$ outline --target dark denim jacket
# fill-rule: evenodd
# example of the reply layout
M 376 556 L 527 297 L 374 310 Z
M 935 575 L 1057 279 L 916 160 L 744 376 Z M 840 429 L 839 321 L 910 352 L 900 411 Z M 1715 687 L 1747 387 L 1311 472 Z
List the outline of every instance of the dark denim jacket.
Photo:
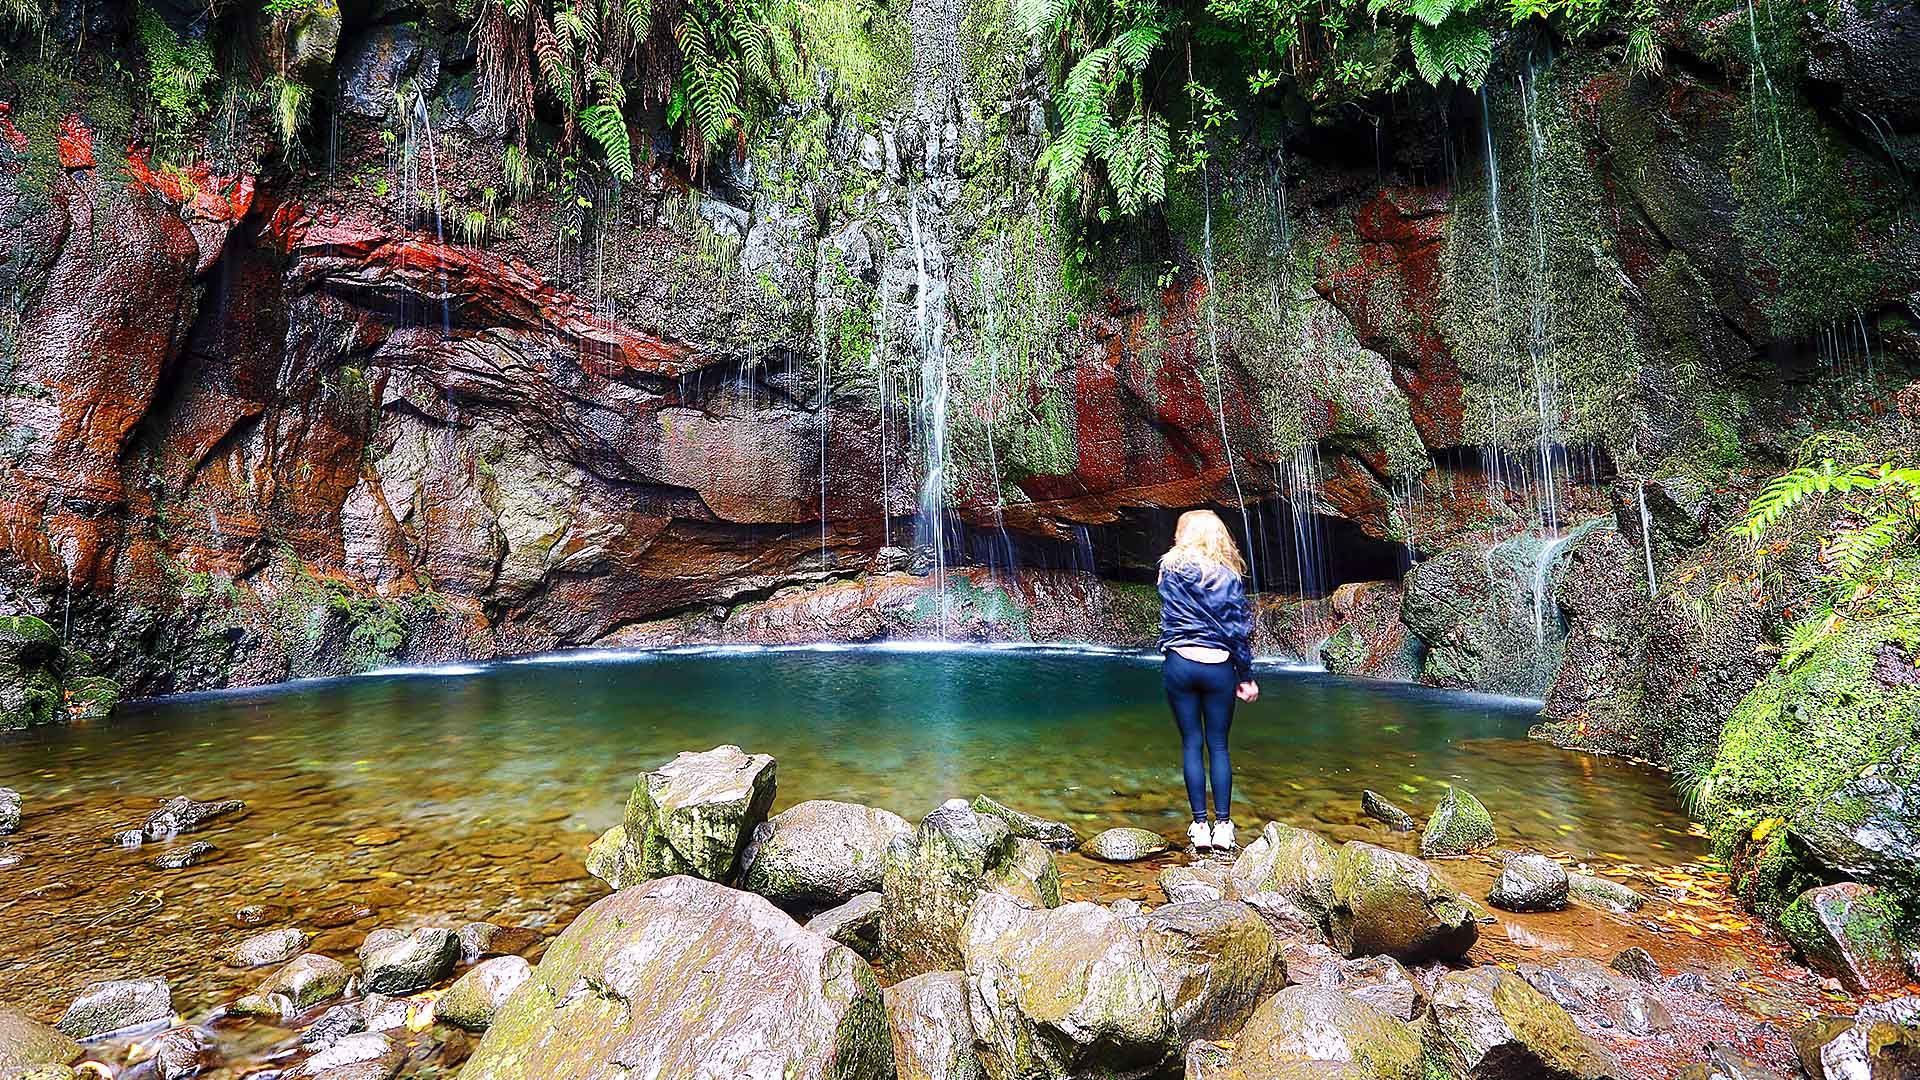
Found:
M 1228 651 L 1240 681 L 1251 679 L 1252 645 L 1252 613 L 1242 578 L 1225 566 L 1193 567 L 1181 566 L 1164 571 L 1160 576 L 1159 591 L 1162 603 L 1159 648 L 1163 652 L 1177 645 L 1217 648 Z

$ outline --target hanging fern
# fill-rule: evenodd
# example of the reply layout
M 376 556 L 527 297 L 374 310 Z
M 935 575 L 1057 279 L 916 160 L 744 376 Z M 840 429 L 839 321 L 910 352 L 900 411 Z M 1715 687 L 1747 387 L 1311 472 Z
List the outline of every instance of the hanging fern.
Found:
M 1419 18 L 1411 27 L 1409 43 L 1416 70 L 1425 81 L 1436 87 L 1450 80 L 1475 89 L 1485 81 L 1492 59 L 1492 37 L 1487 27 L 1465 15 L 1453 14 L 1434 25 Z
M 601 148 L 606 162 L 615 176 L 624 182 L 630 182 L 634 175 L 632 153 L 626 120 L 619 105 L 604 101 L 595 103 L 581 112 L 581 122 L 586 132 Z

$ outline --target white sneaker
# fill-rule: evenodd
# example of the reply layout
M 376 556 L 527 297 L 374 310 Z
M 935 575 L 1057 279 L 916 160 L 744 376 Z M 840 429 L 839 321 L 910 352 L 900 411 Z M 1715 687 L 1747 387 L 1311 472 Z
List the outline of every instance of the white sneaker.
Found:
M 1189 826 L 1188 835 L 1195 852 L 1207 852 L 1212 846 L 1212 835 L 1207 824 L 1203 822 L 1194 822 Z
M 1211 839 L 1211 847 L 1216 850 L 1223 851 L 1231 851 L 1235 849 L 1234 828 L 1230 821 L 1218 821 L 1212 826 Z

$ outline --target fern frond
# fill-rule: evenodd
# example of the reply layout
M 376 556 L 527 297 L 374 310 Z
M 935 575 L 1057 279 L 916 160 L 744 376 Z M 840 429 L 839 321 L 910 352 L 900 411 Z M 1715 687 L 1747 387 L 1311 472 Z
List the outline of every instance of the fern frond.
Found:
M 630 139 L 625 119 L 620 108 L 607 102 L 599 102 L 583 110 L 580 115 L 583 129 L 600 146 L 610 170 L 623 182 L 631 182 L 634 173 Z
M 1905 514 L 1889 514 L 1858 528 L 1841 530 L 1824 547 L 1823 558 L 1835 572 L 1844 578 L 1856 578 L 1872 564 L 1889 553 L 1908 532 L 1913 522 Z

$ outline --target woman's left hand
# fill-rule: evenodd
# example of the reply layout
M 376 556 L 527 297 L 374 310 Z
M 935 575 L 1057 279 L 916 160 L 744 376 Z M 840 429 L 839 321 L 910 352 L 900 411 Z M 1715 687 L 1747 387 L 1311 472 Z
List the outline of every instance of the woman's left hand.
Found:
M 1236 696 L 1240 701 L 1250 703 L 1257 701 L 1260 691 L 1257 682 L 1250 680 L 1239 683 L 1236 689 Z

